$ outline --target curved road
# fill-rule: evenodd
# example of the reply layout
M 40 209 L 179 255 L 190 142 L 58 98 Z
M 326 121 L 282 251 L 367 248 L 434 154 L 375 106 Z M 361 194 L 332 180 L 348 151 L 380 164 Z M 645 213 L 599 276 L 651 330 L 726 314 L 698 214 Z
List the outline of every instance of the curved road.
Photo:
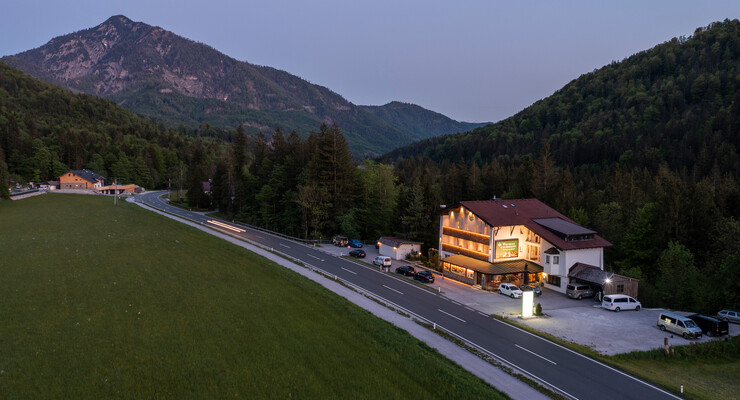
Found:
M 212 218 L 169 205 L 165 199 L 159 197 L 165 192 L 152 192 L 136 196 L 136 200 L 167 212 L 208 226 L 216 230 L 254 242 L 294 258 L 302 260 L 404 308 L 434 323 L 485 350 L 545 384 L 566 397 L 574 399 L 680 399 L 677 396 L 592 359 L 491 317 L 401 277 L 339 257 L 335 257 L 298 242 L 286 239 L 240 225 L 216 221 Z

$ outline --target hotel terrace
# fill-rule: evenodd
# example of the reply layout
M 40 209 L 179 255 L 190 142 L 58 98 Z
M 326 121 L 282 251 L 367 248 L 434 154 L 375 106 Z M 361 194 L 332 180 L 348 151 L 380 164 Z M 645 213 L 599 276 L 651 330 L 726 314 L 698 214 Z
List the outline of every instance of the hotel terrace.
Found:
M 544 282 L 545 287 L 565 293 L 570 267 L 580 263 L 600 270 L 604 269 L 603 248 L 612 245 L 593 231 L 583 227 L 536 199 L 501 200 L 495 199 L 482 201 L 465 201 L 452 208 L 443 208 L 440 213 L 439 247 L 444 276 L 462 282 L 487 290 L 496 291 L 500 282 L 513 282 L 517 284 Z

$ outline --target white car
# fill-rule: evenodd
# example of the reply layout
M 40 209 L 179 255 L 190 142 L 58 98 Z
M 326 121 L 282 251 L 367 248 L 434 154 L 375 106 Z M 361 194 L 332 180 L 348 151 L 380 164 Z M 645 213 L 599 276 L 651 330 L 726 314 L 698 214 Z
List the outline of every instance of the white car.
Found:
M 612 294 L 610 295 L 605 295 L 602 300 L 602 307 L 606 309 L 611 310 L 618 312 L 622 310 L 632 310 L 639 311 L 641 308 L 641 303 L 635 299 L 629 296 L 622 294 Z
M 522 296 L 522 292 L 516 285 L 509 283 L 501 283 L 498 288 L 498 292 L 501 294 L 510 296 L 512 298 L 519 298 Z
M 373 263 L 375 265 L 377 265 L 383 267 L 390 267 L 391 265 L 391 258 L 386 256 L 378 256 L 374 258 Z

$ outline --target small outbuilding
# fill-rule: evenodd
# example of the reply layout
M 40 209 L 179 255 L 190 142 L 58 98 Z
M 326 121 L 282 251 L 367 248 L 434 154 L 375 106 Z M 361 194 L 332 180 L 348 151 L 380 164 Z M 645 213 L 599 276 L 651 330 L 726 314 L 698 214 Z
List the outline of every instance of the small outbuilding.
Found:
M 422 243 L 409 240 L 392 237 L 380 237 L 377 243 L 380 255 L 387 256 L 397 260 L 404 260 L 408 254 L 420 254 Z
M 637 279 L 602 270 L 594 266 L 582 263 L 575 263 L 569 270 L 568 276 L 570 282 L 587 283 L 593 285 L 605 295 L 614 294 L 625 294 L 637 298 L 638 294 L 638 286 L 639 280 Z

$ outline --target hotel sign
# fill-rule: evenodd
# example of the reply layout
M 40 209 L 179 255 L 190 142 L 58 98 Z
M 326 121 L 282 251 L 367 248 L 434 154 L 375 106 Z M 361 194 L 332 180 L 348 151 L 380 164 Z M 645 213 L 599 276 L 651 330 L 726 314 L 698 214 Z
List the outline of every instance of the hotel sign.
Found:
M 509 240 L 503 240 L 495 242 L 495 259 L 508 258 L 518 258 L 518 239 L 511 239 Z

